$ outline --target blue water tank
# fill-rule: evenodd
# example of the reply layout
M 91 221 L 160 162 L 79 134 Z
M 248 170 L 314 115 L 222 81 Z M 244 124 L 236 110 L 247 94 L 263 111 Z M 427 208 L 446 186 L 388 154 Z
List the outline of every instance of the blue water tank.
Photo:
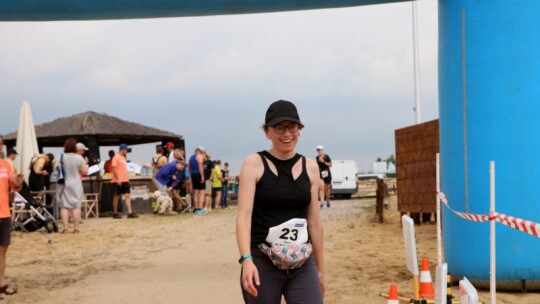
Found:
M 540 151 L 540 17 L 540 0 L 509 1 L 505 0 L 439 0 L 439 57 L 441 188 L 449 196 L 449 203 L 454 209 L 475 214 L 489 214 L 489 161 L 496 161 L 496 212 L 506 214 L 540 223 L 540 207 L 537 184 L 540 180 L 540 167 L 537 163 L 537 156 Z M 451 275 L 465 276 L 478 286 L 489 287 L 490 254 L 489 223 L 478 223 L 467 221 L 443 209 L 443 225 L 445 256 Z M 540 289 L 540 239 L 497 223 L 496 249 L 497 257 L 497 288 L 507 290 Z

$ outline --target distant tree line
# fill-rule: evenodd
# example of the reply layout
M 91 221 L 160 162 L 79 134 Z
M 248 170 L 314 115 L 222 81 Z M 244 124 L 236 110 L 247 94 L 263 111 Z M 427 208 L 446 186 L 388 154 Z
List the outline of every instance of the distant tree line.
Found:
M 383 161 L 387 163 L 387 164 L 391 163 L 395 165 L 396 162 L 395 157 L 392 153 L 391 155 L 386 158 L 387 159 L 381 159 L 383 158 L 379 157 L 375 160 L 378 162 L 383 162 Z

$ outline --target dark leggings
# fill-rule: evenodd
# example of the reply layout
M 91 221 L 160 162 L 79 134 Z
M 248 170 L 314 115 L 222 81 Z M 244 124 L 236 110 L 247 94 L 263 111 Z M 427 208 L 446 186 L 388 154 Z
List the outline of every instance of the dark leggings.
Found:
M 252 248 L 253 260 L 257 268 L 260 279 L 260 285 L 256 287 L 259 296 L 255 297 L 248 293 L 241 287 L 245 304 L 280 304 L 282 295 L 284 296 L 287 304 L 323 304 L 322 293 L 318 273 L 313 257 L 310 257 L 303 266 L 298 269 L 292 270 L 280 270 L 276 268 L 270 260 L 268 256 L 264 255 L 258 248 Z

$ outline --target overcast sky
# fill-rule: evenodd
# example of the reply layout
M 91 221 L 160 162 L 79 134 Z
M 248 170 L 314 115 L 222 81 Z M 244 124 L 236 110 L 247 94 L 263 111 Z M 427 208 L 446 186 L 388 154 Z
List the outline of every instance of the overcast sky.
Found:
M 5 134 L 17 130 L 21 102 L 30 102 L 35 125 L 86 111 L 99 112 L 184 135 L 188 155 L 198 145 L 204 145 L 214 158 L 230 162 L 233 174 L 238 173 L 243 158 L 248 154 L 268 148 L 269 144 L 260 128 L 268 105 L 278 99 L 290 100 L 297 105 L 305 127 L 297 152 L 314 157 L 316 145 L 322 144 L 333 159 L 355 159 L 361 171 L 369 171 L 373 160 L 394 154 L 394 130 L 415 123 L 414 103 L 412 23 L 411 2 L 349 8 L 264 14 L 113 21 L 55 22 L 0 22 L 0 100 L 2 107 L 0 133 Z M 426 121 L 438 118 L 437 66 L 437 0 L 422 0 L 418 2 L 422 120 Z M 141 164 L 149 162 L 155 145 L 135 146 L 130 159 Z

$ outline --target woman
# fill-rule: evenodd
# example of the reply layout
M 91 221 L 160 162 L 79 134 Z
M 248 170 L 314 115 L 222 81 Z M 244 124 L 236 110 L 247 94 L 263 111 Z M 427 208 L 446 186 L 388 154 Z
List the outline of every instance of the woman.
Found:
M 57 196 L 57 201 L 61 209 L 61 219 L 63 227 L 61 233 L 67 233 L 68 219 L 70 216 L 73 221 L 73 233 L 79 233 L 79 225 L 81 213 L 81 203 L 83 199 L 83 189 L 81 177 L 87 174 L 88 170 L 88 167 L 83 157 L 77 153 L 76 141 L 71 138 L 66 140 L 64 147 L 64 152 L 60 157 L 59 164 L 63 167 L 65 180 L 65 184 L 57 184 L 57 188 L 56 192 Z
M 213 207 L 215 209 L 216 209 L 220 206 L 222 191 L 222 186 L 223 178 L 221 168 L 220 169 L 221 162 L 220 160 L 216 160 L 214 164 L 214 168 L 212 170 L 210 179 L 212 182 L 212 195 L 214 200 Z
M 239 189 L 237 223 L 237 240 L 242 268 L 241 275 L 241 283 L 245 303 L 280 304 L 282 294 L 287 302 L 317 304 L 323 303 L 325 288 L 323 248 L 323 230 L 318 204 L 319 170 L 315 160 L 305 158 L 294 151 L 303 127 L 295 105 L 288 101 L 280 100 L 271 104 L 267 111 L 263 130 L 272 144 L 270 149 L 246 157 L 241 168 L 242 183 Z M 300 268 L 282 271 L 259 248 L 271 238 L 273 228 L 289 223 L 293 219 L 307 221 L 307 232 L 304 225 L 300 225 L 301 233 L 306 233 L 314 252 Z M 297 235 L 284 233 L 278 237 L 296 241 Z M 291 232 L 298 229 L 283 229 L 282 232 Z
M 29 185 L 30 191 L 38 192 L 39 191 L 44 191 L 46 187 L 46 182 L 45 177 L 49 175 L 52 171 L 47 171 L 48 165 L 50 163 L 54 160 L 54 155 L 50 154 L 38 154 L 33 156 L 31 160 L 30 168 L 29 181 Z

